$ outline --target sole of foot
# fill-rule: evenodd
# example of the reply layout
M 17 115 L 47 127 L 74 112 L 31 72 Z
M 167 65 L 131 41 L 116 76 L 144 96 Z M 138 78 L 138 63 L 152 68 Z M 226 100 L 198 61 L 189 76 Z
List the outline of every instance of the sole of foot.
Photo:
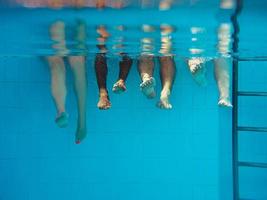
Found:
M 110 108 L 111 108 L 111 103 L 108 96 L 100 96 L 99 99 L 97 106 L 100 110 L 106 110 Z
M 152 77 L 150 77 L 144 80 L 143 81 L 140 85 L 140 88 L 142 92 L 146 97 L 150 99 L 155 97 L 156 95 L 155 89 L 156 83 L 155 79 Z
M 225 107 L 229 108 L 233 107 L 230 100 L 228 99 L 230 98 L 220 98 L 218 102 L 218 105 L 221 107 Z
M 125 92 L 126 91 L 126 87 L 124 82 L 123 81 L 120 81 L 116 82 L 113 86 L 112 90 L 115 94 L 119 94 Z
M 161 109 L 165 109 L 168 110 L 172 109 L 172 105 L 170 104 L 168 100 L 164 100 L 162 99 L 157 103 L 157 107 Z
M 195 58 L 188 60 L 187 65 L 188 63 L 189 68 L 195 82 L 200 86 L 205 86 L 207 85 L 206 74 L 205 60 L 202 58 Z
M 157 103 L 157 107 L 163 109 L 168 109 L 166 110 L 172 109 L 172 106 L 169 101 L 170 92 L 169 88 L 168 90 L 164 90 L 161 92 L 161 96 L 159 102 Z
M 68 126 L 68 119 L 69 117 L 67 113 L 66 112 L 62 112 L 55 120 L 56 123 L 59 128 L 64 128 Z
M 206 67 L 203 66 L 199 66 L 192 74 L 194 80 L 198 85 L 203 87 L 207 86 L 206 73 Z M 198 65 L 203 65 L 201 64 L 200 64 Z

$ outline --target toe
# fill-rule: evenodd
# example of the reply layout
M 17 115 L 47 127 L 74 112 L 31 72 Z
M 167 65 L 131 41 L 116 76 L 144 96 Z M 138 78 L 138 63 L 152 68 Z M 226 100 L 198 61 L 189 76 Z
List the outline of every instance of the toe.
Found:
M 230 101 L 229 100 L 221 99 L 220 101 L 219 99 L 218 105 L 224 107 L 233 107 Z
M 156 104 L 158 108 L 161 108 L 162 104 L 161 100 L 160 102 L 159 100 L 157 104 Z
M 144 82 L 143 81 L 140 85 L 141 90 L 144 86 Z
M 110 108 L 111 106 L 111 104 L 108 100 L 106 103 L 105 101 L 104 109 L 106 109 L 106 110 Z

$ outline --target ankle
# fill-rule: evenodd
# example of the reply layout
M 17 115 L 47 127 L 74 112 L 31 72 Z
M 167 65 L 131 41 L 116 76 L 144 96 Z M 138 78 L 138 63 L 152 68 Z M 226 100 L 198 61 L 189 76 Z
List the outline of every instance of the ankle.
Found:
M 57 116 L 63 115 L 61 114 L 66 113 L 65 109 L 60 109 L 59 111 L 58 109 Z
M 219 97 L 220 101 L 222 99 L 226 99 L 226 100 L 230 99 L 229 95 L 225 95 L 224 93 L 224 95 L 220 95 Z
M 120 78 L 120 79 L 117 80 L 117 83 L 124 83 L 125 81 L 124 80 Z
M 149 79 L 151 76 L 147 73 L 142 73 L 141 76 L 142 81 Z
M 99 91 L 99 95 L 100 97 L 104 96 L 108 96 L 108 91 L 105 89 L 100 89 Z
M 161 92 L 161 96 L 169 96 L 170 95 L 170 91 L 171 91 L 169 87 L 164 87 Z

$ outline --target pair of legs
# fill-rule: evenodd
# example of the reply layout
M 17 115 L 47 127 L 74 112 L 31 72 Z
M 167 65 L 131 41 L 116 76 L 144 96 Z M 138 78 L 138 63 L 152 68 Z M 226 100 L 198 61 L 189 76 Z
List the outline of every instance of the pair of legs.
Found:
M 51 90 L 54 101 L 57 109 L 57 113 L 56 122 L 59 127 L 66 127 L 68 124 L 68 116 L 65 105 L 66 103 L 67 90 L 66 85 L 66 70 L 64 58 L 66 58 L 66 60 L 70 65 L 74 80 L 74 86 L 77 102 L 78 115 L 76 135 L 75 136 L 75 141 L 78 145 L 86 136 L 87 131 L 86 126 L 86 112 L 87 90 L 86 65 L 86 56 L 65 56 L 68 51 L 65 45 L 65 24 L 61 21 L 56 21 L 50 28 L 50 34 L 53 41 L 54 42 L 53 47 L 56 51 L 55 55 L 47 57 L 47 60 L 50 68 L 51 76 Z M 75 39 L 77 40 L 79 46 L 76 48 L 82 48 L 82 43 L 86 34 L 84 33 L 85 29 L 84 24 L 79 23 L 77 27 L 77 31 Z
M 111 105 L 109 98 L 106 80 L 108 71 L 106 54 L 104 53 L 99 53 L 96 55 L 95 62 L 95 69 L 98 87 L 99 89 L 99 100 L 97 105 L 99 109 L 108 109 L 112 106 Z M 112 89 L 114 93 L 120 93 L 125 91 L 126 89 L 126 85 L 125 83 L 129 73 L 133 61 L 132 60 L 128 55 L 123 53 L 124 54 L 121 54 L 122 58 L 120 62 L 119 63 L 119 75 L 117 81 L 113 86 L 113 89 Z
M 231 43 L 231 27 L 230 23 L 220 23 L 217 30 L 217 36 L 218 40 L 217 47 L 217 52 L 220 57 L 213 59 L 214 69 L 214 74 L 217 84 L 219 96 L 218 105 L 225 107 L 232 107 L 230 99 L 230 60 L 232 60 L 228 57 L 231 50 L 230 51 Z M 188 60 L 188 66 L 192 74 L 195 81 L 200 85 L 206 85 L 206 75 L 205 77 L 206 70 L 205 66 L 206 60 L 200 57 L 195 57 Z M 223 6 L 227 6 L 226 4 Z
M 172 106 L 169 101 L 169 97 L 171 93 L 172 86 L 174 81 L 176 70 L 175 64 L 174 60 L 172 56 L 161 56 L 163 57 L 159 57 L 160 67 L 160 75 L 162 88 L 160 96 L 160 99 L 157 105 L 158 105 L 159 108 L 167 109 L 171 109 L 173 107 Z M 140 84 L 140 88 L 141 90 L 147 98 L 153 98 L 157 95 L 156 94 L 155 88 L 156 82 L 153 76 L 155 63 L 154 62 L 154 56 L 150 55 L 142 55 L 139 60 L 138 68 L 142 83 Z
M 229 58 L 223 57 L 219 57 L 221 58 L 216 58 L 213 60 L 214 64 L 214 75 L 217 83 L 219 94 L 218 106 L 228 107 L 232 107 L 232 105 L 230 99 L 230 83 L 229 62 Z M 191 72 L 194 79 L 199 85 L 204 86 L 207 84 L 206 78 L 205 74 L 206 74 L 205 62 L 206 62 L 204 58 L 198 57 L 200 58 L 192 58 L 188 60 L 188 65 L 190 72 Z

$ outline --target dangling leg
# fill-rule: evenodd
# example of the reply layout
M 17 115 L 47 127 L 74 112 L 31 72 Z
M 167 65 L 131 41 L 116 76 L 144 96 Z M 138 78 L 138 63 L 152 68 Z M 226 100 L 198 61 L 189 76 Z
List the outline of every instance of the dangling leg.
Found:
M 86 136 L 87 132 L 86 125 L 86 112 L 87 92 L 87 81 L 86 70 L 85 57 L 83 56 L 70 56 L 69 58 L 69 62 L 73 73 L 74 81 L 74 87 L 77 101 L 78 113 L 77 129 L 76 134 L 76 140 L 75 140 L 77 144 L 81 142 Z
M 187 62 L 188 67 L 191 73 L 194 80 L 197 84 L 201 86 L 205 86 L 207 85 L 206 74 L 206 65 L 205 67 L 206 60 L 204 58 L 200 57 L 192 57 L 194 58 L 190 58 Z
M 107 61 L 105 53 L 99 53 L 96 55 L 95 62 L 95 69 L 97 81 L 98 86 L 99 90 L 99 101 L 97 105 L 99 109 L 109 109 L 111 106 L 111 104 L 109 100 L 108 92 L 106 84 L 107 75 L 108 71 L 107 65 Z
M 78 144 L 86 137 L 87 131 L 86 116 L 87 94 L 87 85 L 86 62 L 86 34 L 87 36 L 86 29 L 86 23 L 82 20 L 78 19 L 76 22 L 75 32 L 75 36 L 74 39 L 76 43 L 75 47 L 79 55 L 73 56 L 69 56 L 68 59 L 70 66 L 72 70 L 74 81 L 74 87 L 77 103 L 77 109 L 78 113 L 77 126 L 75 137 L 75 141 L 77 145 Z
M 97 46 L 99 50 L 100 53 L 97 53 L 95 59 L 95 70 L 99 92 L 99 100 L 97 105 L 99 109 L 108 109 L 112 106 L 109 99 L 106 81 L 108 72 L 107 63 L 106 52 L 108 51 L 106 46 L 106 42 L 110 35 L 107 29 L 104 25 L 99 25 L 101 26 L 98 26 L 96 31 L 97 31 L 99 37 L 97 38 L 98 42 Z
M 127 54 L 122 54 L 122 59 L 119 64 L 120 69 L 119 70 L 119 76 L 117 82 L 113 85 L 113 89 L 112 89 L 114 93 L 120 93 L 125 91 L 126 90 L 126 86 L 125 83 L 127 78 L 132 65 L 133 61 Z
M 52 47 L 55 51 L 55 55 L 62 56 L 66 56 L 69 52 L 66 46 L 65 31 L 65 23 L 62 21 L 55 21 L 50 27 L 49 32 L 50 30 L 50 35 L 52 42 L 53 42 Z
M 139 59 L 138 68 L 142 83 L 140 84 L 140 88 L 144 95 L 148 98 L 153 98 L 157 95 L 156 94 L 155 90 L 156 82 L 153 76 L 154 68 L 154 56 L 146 55 L 141 55 Z
M 51 77 L 51 91 L 57 110 L 57 116 L 55 121 L 59 127 L 66 127 L 68 124 L 68 116 L 66 112 L 65 106 L 67 90 L 65 84 L 66 74 L 64 62 L 62 57 L 58 56 L 51 56 L 47 58 L 50 67 Z
M 160 64 L 160 73 L 162 88 L 161 94 L 160 96 L 160 100 L 157 105 L 158 105 L 159 108 L 170 109 L 172 108 L 172 106 L 169 101 L 169 97 L 171 93 L 172 86 L 174 81 L 176 70 L 175 64 L 174 60 L 172 56 L 164 56 L 159 58 Z
M 218 104 L 219 106 L 232 107 L 232 105 L 230 99 L 230 82 L 229 63 L 229 59 L 227 58 L 218 58 L 214 60 L 214 65 L 215 69 L 214 70 L 218 88 L 219 94 L 219 99 Z
M 47 57 L 47 60 L 50 67 L 51 75 L 51 86 L 52 94 L 55 104 L 57 108 L 57 116 L 55 121 L 59 127 L 66 127 L 68 123 L 68 116 L 65 110 L 66 94 L 67 92 L 65 83 L 66 75 L 65 65 L 64 63 L 63 56 L 67 53 L 67 49 L 65 43 L 65 23 L 62 21 L 56 21 L 51 25 L 49 30 L 51 39 L 53 42 L 52 48 L 55 50 L 55 54 L 56 55 Z

